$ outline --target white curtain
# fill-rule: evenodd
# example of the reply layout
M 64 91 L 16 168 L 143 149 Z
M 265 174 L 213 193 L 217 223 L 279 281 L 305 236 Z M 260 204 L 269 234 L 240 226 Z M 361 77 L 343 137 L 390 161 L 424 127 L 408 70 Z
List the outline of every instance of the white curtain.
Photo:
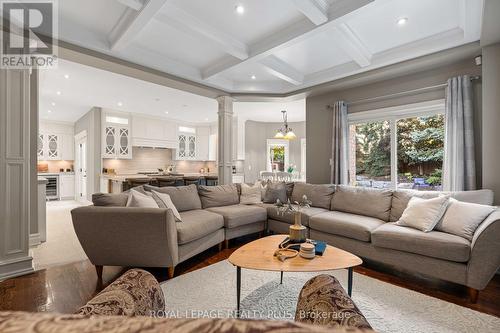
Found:
M 347 104 L 343 101 L 337 101 L 331 108 L 333 112 L 332 150 L 331 161 L 331 184 L 348 184 L 348 134 L 347 111 Z
M 454 77 L 448 80 L 446 95 L 445 126 L 445 149 L 443 165 L 443 186 L 444 190 L 453 191 L 472 190 L 476 189 L 475 151 L 474 146 L 473 115 L 472 88 L 470 77 L 466 76 Z

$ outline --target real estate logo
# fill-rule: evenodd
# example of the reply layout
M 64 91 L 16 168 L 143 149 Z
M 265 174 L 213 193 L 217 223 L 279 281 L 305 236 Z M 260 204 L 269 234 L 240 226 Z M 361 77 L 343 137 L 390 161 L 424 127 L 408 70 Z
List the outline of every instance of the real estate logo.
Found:
M 57 22 L 57 0 L 0 0 L 2 21 L 0 60 L 0 67 L 14 69 L 39 68 L 53 68 L 57 66 L 57 33 L 58 29 Z

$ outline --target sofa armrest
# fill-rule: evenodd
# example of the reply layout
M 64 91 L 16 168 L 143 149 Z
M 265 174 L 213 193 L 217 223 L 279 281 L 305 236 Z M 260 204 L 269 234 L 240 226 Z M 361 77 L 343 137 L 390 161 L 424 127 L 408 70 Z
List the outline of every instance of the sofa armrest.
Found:
M 130 316 L 150 316 L 165 310 L 165 302 L 163 293 L 159 284 L 153 275 L 146 271 L 139 269 L 133 269 L 128 271 L 107 287 L 92 299 L 85 305 L 78 310 L 77 314 L 86 315 L 100 315 L 109 316 L 113 315 Z
M 75 232 L 86 254 L 94 265 L 107 266 L 152 267 L 174 267 L 178 262 L 178 247 L 176 222 L 170 209 L 151 208 L 101 207 L 88 206 L 76 208 L 71 211 Z
M 471 245 L 471 255 L 467 267 L 467 286 L 479 290 L 483 290 L 500 267 L 500 209 L 497 209 L 484 220 L 474 234 Z
M 305 284 L 300 293 L 296 311 L 295 321 L 304 323 L 327 326 L 334 326 L 353 327 L 363 329 L 371 329 L 371 326 L 335 277 L 328 275 L 320 275 L 311 279 Z

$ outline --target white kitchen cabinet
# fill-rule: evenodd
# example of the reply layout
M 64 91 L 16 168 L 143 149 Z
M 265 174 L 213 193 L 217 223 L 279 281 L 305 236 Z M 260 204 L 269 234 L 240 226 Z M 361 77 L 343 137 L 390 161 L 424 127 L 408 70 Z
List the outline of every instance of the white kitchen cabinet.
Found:
M 217 134 L 210 134 L 209 139 L 209 154 L 208 161 L 217 161 L 217 147 L 218 143 L 217 138 Z
M 166 148 L 176 149 L 178 144 L 177 133 L 177 125 L 175 122 L 168 120 L 151 117 L 134 115 L 132 118 L 132 145 L 138 147 L 143 147 Z
M 37 148 L 37 152 L 38 160 L 74 160 L 74 132 L 73 125 L 59 122 L 40 121 L 40 125 Z
M 109 182 L 110 182 L 109 178 L 102 176 L 100 178 L 100 192 L 103 193 L 109 193 Z
M 59 177 L 59 184 L 60 188 L 59 191 L 59 195 L 60 199 L 74 199 L 75 197 L 75 176 L 73 175 L 60 174 Z
M 232 177 L 232 183 L 236 183 L 234 184 L 240 183 L 244 183 L 244 175 L 233 174 Z
M 206 126 L 202 127 L 197 127 L 197 152 L 196 159 L 202 161 L 208 161 L 209 159 L 209 154 L 210 128 L 209 126 Z
M 132 159 L 132 152 L 130 118 L 127 114 L 121 113 L 118 115 L 107 112 L 102 112 L 102 148 L 101 150 L 102 158 L 125 159 Z

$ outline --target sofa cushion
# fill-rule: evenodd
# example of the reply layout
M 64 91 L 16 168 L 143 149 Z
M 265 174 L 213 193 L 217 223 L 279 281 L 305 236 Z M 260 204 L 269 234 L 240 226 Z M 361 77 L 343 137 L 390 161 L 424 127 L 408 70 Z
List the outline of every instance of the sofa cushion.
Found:
M 437 231 L 425 232 L 416 229 L 398 226 L 393 223 L 386 223 L 372 232 L 372 242 L 375 246 L 413 253 L 435 258 L 458 262 L 468 262 L 470 255 L 470 242 L 462 237 Z
M 306 195 L 308 199 L 312 202 L 311 206 L 327 209 L 329 209 L 331 204 L 331 200 L 335 189 L 334 185 L 328 185 L 310 184 L 297 182 L 294 186 L 291 198 L 292 202 L 301 202 L 303 195 Z
M 149 185 L 144 185 L 144 189 L 148 191 L 154 190 L 158 192 L 168 194 L 179 212 L 201 209 L 202 207 L 200 199 L 196 185 L 193 184 L 188 186 L 170 187 L 157 187 Z
M 290 224 L 294 224 L 294 214 L 278 214 L 277 211 L 276 206 L 270 204 L 267 208 L 267 214 L 269 219 L 271 219 L 283 222 Z M 302 225 L 307 226 L 309 225 L 309 221 L 311 217 L 321 213 L 327 212 L 328 210 L 323 208 L 315 207 L 311 207 L 307 208 L 301 208 L 301 221 Z M 293 204 L 294 207 L 297 207 L 297 205 Z
M 232 228 L 253 223 L 267 221 L 267 213 L 265 209 L 256 205 L 242 205 L 238 204 L 238 205 L 225 206 L 208 208 L 207 211 L 219 214 L 224 217 L 224 226 L 227 228 Z
M 201 200 L 202 206 L 204 209 L 212 207 L 226 206 L 238 204 L 239 202 L 238 188 L 237 188 L 236 184 L 226 184 L 228 185 L 210 186 L 199 186 L 198 191 Z
M 448 192 L 426 191 L 406 190 L 397 190 L 393 192 L 393 197 L 391 206 L 390 219 L 391 222 L 397 222 L 401 217 L 403 212 L 406 208 L 410 199 L 414 196 L 426 199 L 438 197 L 441 194 L 448 194 L 453 198 L 460 201 L 485 205 L 493 205 L 493 192 L 490 190 L 464 191 Z
M 260 182 L 256 182 L 255 184 L 251 185 L 244 183 L 239 184 L 240 196 L 240 203 L 248 205 L 249 204 L 258 204 L 262 202 L 262 186 Z
M 387 190 L 349 186 L 344 186 L 337 186 L 332 201 L 331 210 L 339 211 L 361 215 L 377 218 L 384 221 L 388 221 L 391 208 L 392 194 L 392 190 Z
M 128 193 L 109 194 L 107 193 L 94 193 L 96 194 L 92 194 L 92 201 L 94 205 L 94 206 L 111 207 L 125 207 L 127 203 L 128 199 Z
M 314 230 L 358 240 L 366 242 L 369 242 L 371 238 L 371 232 L 387 222 L 371 217 L 348 213 L 337 211 L 329 211 L 312 217 L 309 222 L 309 227 Z
M 224 227 L 224 218 L 220 215 L 204 210 L 188 210 L 180 213 L 182 221 L 182 223 L 176 223 L 178 239 L 178 244 L 185 244 L 203 237 Z

